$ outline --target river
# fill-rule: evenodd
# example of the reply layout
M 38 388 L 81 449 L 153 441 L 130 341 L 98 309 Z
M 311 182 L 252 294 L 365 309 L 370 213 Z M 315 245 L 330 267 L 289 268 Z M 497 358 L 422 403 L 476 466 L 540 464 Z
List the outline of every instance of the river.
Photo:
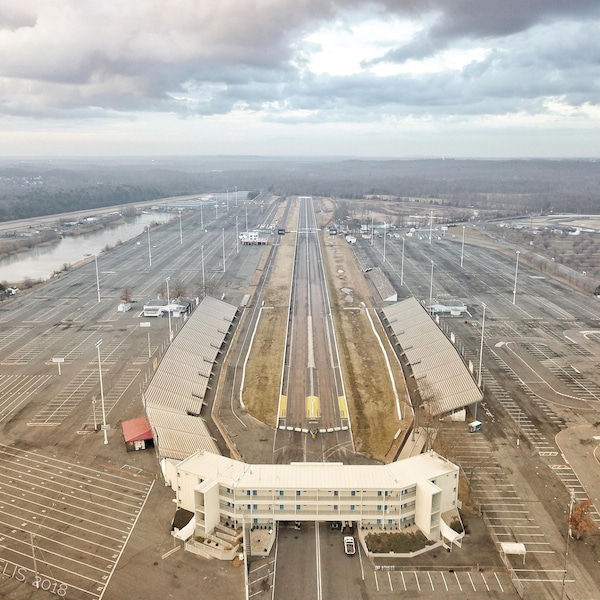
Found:
M 125 242 L 142 234 L 149 223 L 164 223 L 174 218 L 173 213 L 154 213 L 144 214 L 128 219 L 125 223 L 108 227 L 96 231 L 75 236 L 67 236 L 51 245 L 34 247 L 28 251 L 19 253 L 0 259 L 0 282 L 10 285 L 17 284 L 27 278 L 36 281 L 50 279 L 55 272 L 62 270 L 65 264 L 71 266 L 89 256 L 99 252 L 107 246 L 111 247 L 121 242 Z

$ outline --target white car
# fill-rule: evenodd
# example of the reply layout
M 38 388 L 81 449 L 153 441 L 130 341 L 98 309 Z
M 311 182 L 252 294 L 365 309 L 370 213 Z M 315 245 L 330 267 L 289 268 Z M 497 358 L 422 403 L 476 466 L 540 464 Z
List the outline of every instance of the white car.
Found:
M 353 537 L 351 536 L 344 536 L 344 550 L 346 554 L 350 556 L 355 554 L 356 549 L 355 545 L 355 541 Z

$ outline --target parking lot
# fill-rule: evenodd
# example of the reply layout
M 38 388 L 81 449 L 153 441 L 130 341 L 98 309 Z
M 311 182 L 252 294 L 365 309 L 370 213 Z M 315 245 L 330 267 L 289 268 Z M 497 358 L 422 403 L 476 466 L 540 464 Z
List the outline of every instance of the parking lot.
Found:
M 94 468 L 62 460 L 46 453 L 24 451 L 2 445 L 0 451 L 0 544 L 2 552 L 3 593 L 10 597 L 10 591 L 17 583 L 22 594 L 22 584 L 26 583 L 59 596 L 75 599 L 99 598 L 109 581 L 152 487 L 153 479 L 98 465 Z

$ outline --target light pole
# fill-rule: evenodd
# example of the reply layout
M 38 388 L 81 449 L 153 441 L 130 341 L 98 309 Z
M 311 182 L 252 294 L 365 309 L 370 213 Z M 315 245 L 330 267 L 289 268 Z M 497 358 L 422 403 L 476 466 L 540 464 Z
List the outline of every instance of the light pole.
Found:
M 403 286 L 404 270 L 404 256 L 405 242 L 405 238 L 403 235 L 402 240 L 402 250 L 401 269 L 401 286 Z
M 170 294 L 169 285 L 170 277 L 166 277 L 167 293 L 167 307 L 169 323 L 169 341 L 171 342 L 173 338 L 172 333 L 171 319 L 170 298 Z
M 384 220 L 384 230 L 383 253 L 383 261 L 385 264 L 386 260 L 386 240 L 387 236 L 386 229 L 386 223 Z
M 429 306 L 429 311 L 431 315 L 432 313 L 432 309 L 433 293 L 432 295 L 433 289 L 433 280 L 434 262 L 435 261 L 431 260 L 431 264 L 430 285 Z
M 483 311 L 482 316 L 482 322 L 481 337 L 479 358 L 478 379 L 478 386 L 481 390 L 482 384 L 482 361 L 484 341 L 485 322 L 486 304 L 482 302 Z
M 203 212 L 203 202 L 201 202 L 200 205 L 201 226 L 201 229 L 205 230 L 204 229 Z
M 432 242 L 432 228 L 433 214 L 434 213 L 430 212 L 430 219 L 429 238 L 429 244 L 433 243 Z
M 462 240 L 461 253 L 461 257 L 460 264 L 461 268 L 463 267 L 464 249 L 465 230 L 465 226 L 463 226 L 462 229 Z
M 100 304 L 101 300 L 100 290 L 99 279 L 99 274 L 98 267 L 97 252 L 95 252 L 95 262 L 96 274 L 97 294 L 98 301 Z
M 203 297 L 206 297 L 205 273 L 204 254 L 204 247 L 202 244 L 201 249 L 201 255 L 202 275 L 202 281 Z
M 519 260 L 520 251 L 518 249 L 516 252 L 516 261 L 515 276 L 514 280 L 513 299 L 513 305 L 517 304 L 516 303 L 517 283 L 518 270 Z
M 107 431 L 106 419 L 105 406 L 103 384 L 101 362 L 100 347 L 102 343 L 102 338 L 96 344 L 97 353 L 98 357 L 99 373 L 100 386 L 101 398 L 102 420 L 102 429 L 104 433 L 104 445 L 108 444 Z
M 239 231 L 238 216 L 236 213 L 236 254 L 239 253 Z
M 180 210 L 179 217 L 179 222 L 180 238 L 180 242 L 181 246 L 183 244 L 182 227 L 182 217 L 181 212 Z
M 148 238 L 148 250 L 149 260 L 149 264 L 150 268 L 152 266 L 151 247 L 150 229 L 150 225 L 147 226 Z
M 227 272 L 226 271 L 226 265 L 225 260 L 226 262 L 225 249 L 225 244 L 224 227 L 222 230 L 222 243 L 223 263 L 223 273 Z

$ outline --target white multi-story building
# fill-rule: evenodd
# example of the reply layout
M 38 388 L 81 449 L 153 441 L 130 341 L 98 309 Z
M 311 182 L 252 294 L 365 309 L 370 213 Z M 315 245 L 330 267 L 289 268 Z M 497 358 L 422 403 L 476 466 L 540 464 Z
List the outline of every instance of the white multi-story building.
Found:
M 273 527 L 277 521 L 306 521 L 351 522 L 361 528 L 395 530 L 415 524 L 430 541 L 450 540 L 457 538 L 443 518 L 444 513 L 456 513 L 458 493 L 458 467 L 433 451 L 385 465 L 349 465 L 334 463 L 248 464 L 201 450 L 176 465 L 176 505 L 194 514 L 194 536 L 207 537 L 220 525 L 238 528 L 247 525 L 258 527 Z

